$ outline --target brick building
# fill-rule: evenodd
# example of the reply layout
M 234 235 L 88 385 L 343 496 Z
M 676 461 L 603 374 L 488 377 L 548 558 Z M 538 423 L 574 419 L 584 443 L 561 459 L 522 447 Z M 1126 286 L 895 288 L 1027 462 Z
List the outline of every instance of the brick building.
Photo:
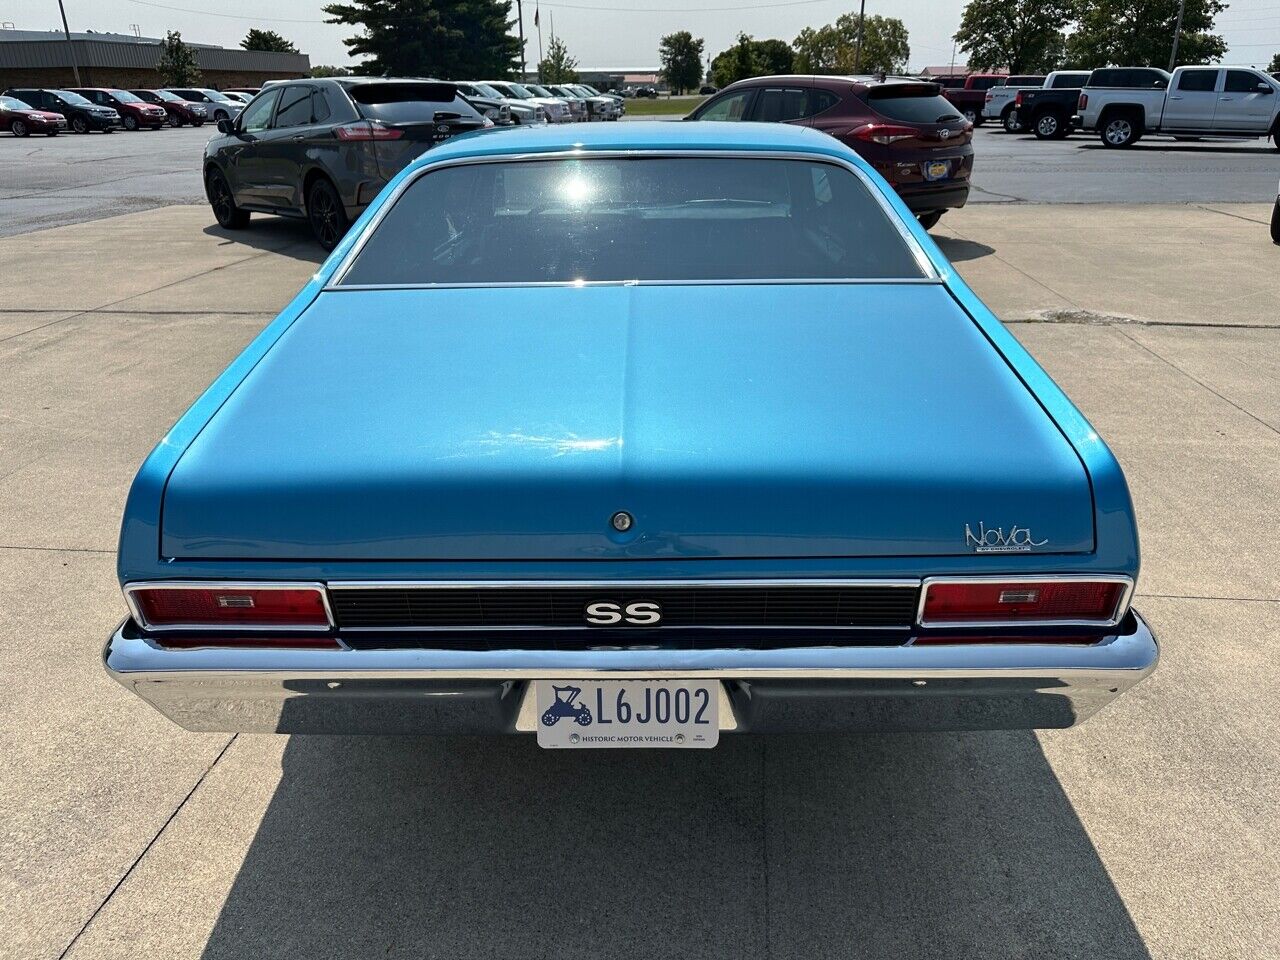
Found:
M 62 33 L 46 31 L 0 30 L 0 90 L 11 86 L 56 87 L 77 86 L 71 62 L 73 51 L 80 73 L 80 86 L 131 88 L 158 86 L 160 81 L 156 69 L 162 40 L 130 35 L 95 33 L 72 33 L 70 46 Z M 305 77 L 311 68 L 308 55 L 245 50 L 191 43 L 204 86 L 216 88 L 260 86 L 265 80 Z

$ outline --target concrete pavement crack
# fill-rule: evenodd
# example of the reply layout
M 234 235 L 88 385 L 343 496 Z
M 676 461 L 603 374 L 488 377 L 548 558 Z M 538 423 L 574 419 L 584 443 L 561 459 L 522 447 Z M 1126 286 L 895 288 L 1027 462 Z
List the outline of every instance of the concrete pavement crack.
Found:
M 138 855 L 59 955 L 58 960 L 64 960 L 90 926 L 141 862 L 198 789 L 209 774 L 226 753 L 237 738 L 238 734 L 233 734 L 212 761 L 201 774 L 196 782 L 170 814 L 163 824 Z
M 1163 356 L 1153 349 L 1131 336 L 1122 326 L 1112 326 L 1116 331 L 1140 348 L 1189 379 L 1227 404 L 1250 418 L 1270 432 L 1280 437 L 1280 431 L 1274 426 L 1240 405 L 1179 366 L 1179 365 Z

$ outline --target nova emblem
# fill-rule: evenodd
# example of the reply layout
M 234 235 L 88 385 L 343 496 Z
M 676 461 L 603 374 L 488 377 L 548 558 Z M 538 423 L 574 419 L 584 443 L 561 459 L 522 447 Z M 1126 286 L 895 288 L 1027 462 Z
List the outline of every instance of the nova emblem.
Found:
M 662 618 L 660 603 L 647 601 L 635 601 L 625 605 L 607 601 L 599 601 L 587 604 L 585 611 L 585 618 L 588 624 L 596 626 L 614 626 L 622 624 L 633 626 L 657 626 Z
M 973 547 L 976 553 L 1027 552 L 1034 548 L 1047 544 L 1047 539 L 1035 541 L 1029 529 L 1013 525 L 1006 536 L 1004 527 L 986 528 L 984 523 L 980 522 L 978 530 L 974 532 L 969 524 L 965 524 L 965 545 Z

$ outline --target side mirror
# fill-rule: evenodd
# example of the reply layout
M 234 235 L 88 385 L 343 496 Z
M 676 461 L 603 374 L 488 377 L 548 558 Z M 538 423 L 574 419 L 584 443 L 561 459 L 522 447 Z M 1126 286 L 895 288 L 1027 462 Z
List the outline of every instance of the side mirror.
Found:
M 1273 93 L 1273 89 L 1269 84 L 1259 81 L 1256 88 L 1259 93 L 1269 94 Z
M 221 119 L 217 121 L 217 128 L 220 133 L 225 134 L 230 134 L 233 130 L 233 121 L 226 119 Z

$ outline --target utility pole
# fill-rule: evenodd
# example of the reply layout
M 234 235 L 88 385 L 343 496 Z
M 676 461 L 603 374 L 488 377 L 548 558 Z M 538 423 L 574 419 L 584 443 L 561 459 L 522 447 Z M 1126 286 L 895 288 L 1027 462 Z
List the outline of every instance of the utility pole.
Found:
M 861 0 L 858 24 L 858 30 L 855 51 L 854 75 L 859 74 L 861 69 L 861 60 L 864 32 L 865 6 L 865 0 Z
M 76 84 L 78 87 L 83 86 L 78 68 L 75 49 L 71 39 L 66 15 L 63 0 L 58 0 L 62 20 L 64 28 L 64 34 L 67 43 Z
M 1185 6 L 1185 0 L 1180 0 L 1176 22 L 1169 68 L 1170 73 L 1175 69 L 1181 29 L 1182 25 Z
M 516 0 L 518 13 L 519 32 L 519 36 L 521 47 L 521 74 L 520 81 L 524 81 L 527 73 L 525 47 L 525 38 L 523 30 L 522 0 Z

